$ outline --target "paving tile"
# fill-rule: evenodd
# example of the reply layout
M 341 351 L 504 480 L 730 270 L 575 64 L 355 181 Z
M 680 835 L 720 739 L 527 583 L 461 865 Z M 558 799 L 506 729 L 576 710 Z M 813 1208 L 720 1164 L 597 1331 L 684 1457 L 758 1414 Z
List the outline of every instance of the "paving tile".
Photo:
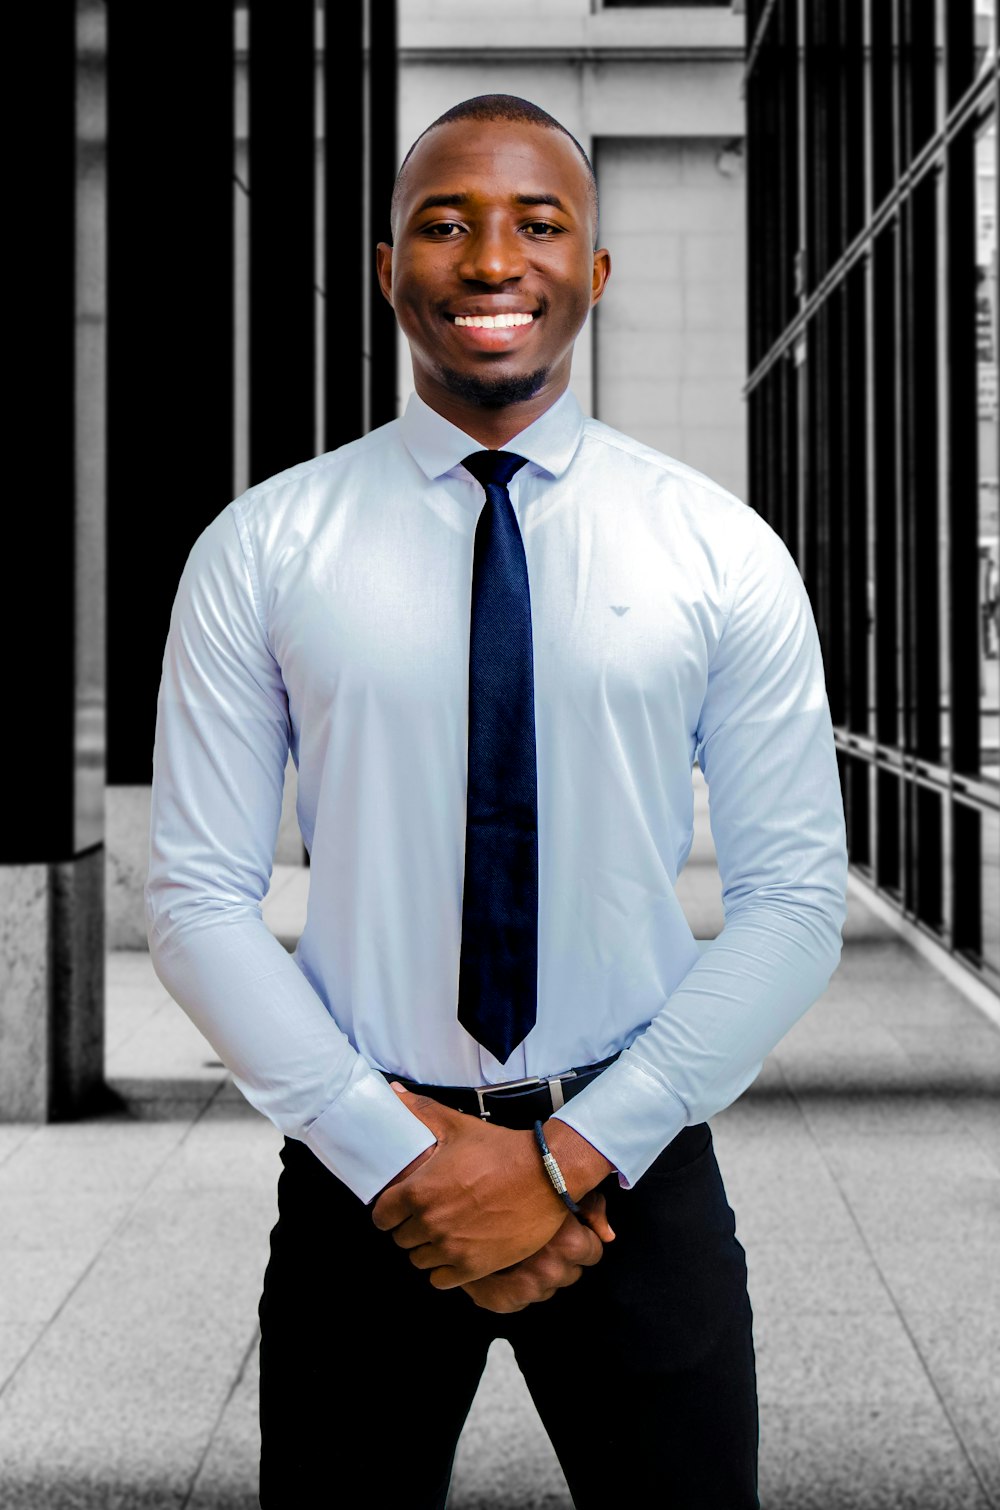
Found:
M 819 1236 L 792 1242 L 781 1240 L 747 1240 L 745 1247 L 748 1271 L 748 1288 L 755 1315 L 767 1327 L 772 1316 L 790 1315 L 833 1316 L 848 1314 L 895 1316 L 895 1303 L 882 1278 L 879 1269 L 859 1237 L 852 1241 L 825 1241 Z
M 886 979 L 891 982 L 918 981 L 923 976 L 931 975 L 932 971 L 908 944 L 890 931 L 888 935 L 876 932 L 869 936 L 855 936 L 849 949 L 845 946 L 836 975 L 852 973 L 870 981 Z
M 859 1041 L 842 1045 L 788 1036 L 779 1043 L 774 1051 L 782 1067 L 787 1083 L 797 1096 L 818 1091 L 865 1090 L 873 1092 L 894 1088 L 913 1089 L 914 1066 L 906 1051 L 887 1029 L 879 1027 L 867 1032 Z
M 38 1124 L 25 1123 L 0 1124 L 0 1167 L 31 1137 L 38 1131 Z
M 1000 1032 L 979 1016 L 975 1022 L 967 1021 L 961 1024 L 960 1032 L 954 1027 L 927 1028 L 893 1024 L 891 1034 L 915 1064 L 936 1076 L 942 1072 L 949 1077 L 963 1076 L 968 1084 L 1000 1095 Z
M 925 1234 L 917 1238 L 902 1238 L 892 1226 L 873 1227 L 866 1235 L 873 1259 L 905 1316 L 914 1311 L 949 1311 L 958 1297 L 969 1297 L 969 1303 L 984 1313 L 1000 1314 L 1000 1266 L 997 1262 L 997 1245 L 994 1235 L 939 1230 L 929 1221 Z
M 508 1343 L 501 1338 L 491 1345 L 486 1367 L 457 1450 L 448 1510 L 485 1510 L 489 1507 L 529 1507 L 533 1510 L 573 1510 L 565 1478 Z M 516 1453 L 511 1451 L 511 1443 L 517 1443 Z
M 106 1072 L 109 1077 L 165 1079 L 181 1077 L 219 1079 L 222 1072 L 212 1066 L 218 1062 L 216 1054 L 194 1023 L 180 1007 L 168 998 L 149 1018 L 141 1032 L 130 1037 L 106 1055 Z
M 4 1397 L 4 1449 L 13 1483 L 28 1483 L 42 1464 L 54 1482 L 128 1488 L 123 1504 L 145 1505 L 153 1494 L 186 1493 L 245 1356 L 249 1331 L 254 1325 L 266 1257 L 269 1209 L 240 1190 L 229 1193 L 212 1190 L 150 1192 L 121 1230 L 114 1245 L 103 1252 L 9 1384 Z
M 853 1139 L 829 1145 L 826 1154 L 843 1196 L 866 1236 L 873 1239 L 875 1233 L 889 1233 L 894 1241 L 921 1240 L 932 1230 L 961 1234 L 962 1240 L 992 1237 L 1000 1252 L 1000 1174 L 972 1138 L 962 1132 L 932 1139 L 891 1135 L 875 1140 Z
M 1000 1370 L 996 1367 L 1000 1352 L 1000 1305 L 989 1309 L 975 1299 L 968 1301 L 954 1295 L 951 1305 L 939 1310 L 908 1309 L 904 1317 L 955 1430 L 994 1503 L 1000 1504 Z
M 745 1246 L 762 1241 L 799 1243 L 816 1239 L 826 1242 L 854 1242 L 858 1236 L 856 1226 L 840 1192 L 815 1148 L 810 1156 L 785 1158 L 780 1152 L 768 1160 L 750 1160 L 745 1156 L 717 1156 L 730 1208 L 735 1212 L 737 1236 Z
M 4 1188 L 0 1185 L 0 1203 L 3 1213 L 0 1243 L 4 1250 L 60 1249 L 92 1258 L 126 1215 L 134 1198 L 129 1195 L 103 1193 L 86 1188 Z
M 762 1406 L 814 1401 L 831 1411 L 842 1406 L 880 1405 L 894 1410 L 912 1406 L 932 1407 L 936 1397 L 919 1357 L 899 1317 L 872 1313 L 809 1314 L 770 1314 L 766 1325 L 754 1326 L 754 1341 L 757 1358 L 758 1394 Z
M 984 1095 L 972 1093 L 949 1095 L 943 1099 L 957 1120 L 971 1135 L 995 1165 L 1000 1169 L 1000 1097 L 993 1095 Z
M 158 1177 L 158 1189 L 222 1187 L 233 1190 L 248 1186 L 258 1190 L 269 1185 L 276 1187 L 282 1166 L 278 1155 L 284 1141 L 283 1134 L 258 1113 L 254 1119 L 205 1115 L 190 1130 L 174 1151 Z
M 818 1143 L 824 1147 L 842 1144 L 855 1137 L 874 1139 L 880 1136 L 904 1134 L 908 1136 L 932 1138 L 960 1133 L 963 1129 L 950 1100 L 930 1090 L 906 1088 L 879 1094 L 846 1088 L 836 1093 L 816 1091 L 798 1096 L 803 1116 Z
M 20 1363 L 41 1334 L 44 1325 L 41 1321 L 31 1322 L 0 1321 L 0 1390 Z
M 191 1498 L 184 1510 L 260 1510 L 258 1493 L 260 1453 L 259 1402 L 259 1327 L 254 1333 L 244 1358 L 243 1366 L 225 1406 L 193 1485 Z
M 893 982 L 852 979 L 851 986 L 860 1000 L 865 1001 L 879 1022 L 889 1027 L 902 1026 L 920 1030 L 936 1030 L 983 1024 L 982 1014 L 949 982 L 931 971 L 899 985 Z
M 110 1088 L 122 1099 L 130 1115 L 143 1120 L 165 1120 L 188 1119 L 220 1093 L 223 1072 L 217 1071 L 173 1076 L 127 1075 L 105 1071 Z
M 761 1407 L 759 1482 L 762 1510 L 990 1510 L 990 1503 L 938 1403 L 915 1405 L 887 1400 L 862 1404 L 805 1400 L 799 1405 Z
M 811 1145 L 812 1139 L 799 1102 L 782 1083 L 767 1094 L 752 1095 L 752 1086 L 736 1101 L 710 1119 L 714 1139 L 718 1146 L 738 1146 L 765 1143 L 773 1146 L 776 1150 Z
M 25 1249 L 9 1248 L 0 1244 L 0 1322 L 27 1325 L 46 1323 L 53 1317 L 79 1282 L 93 1259 L 92 1255 L 59 1247 Z
M 153 1123 L 124 1119 L 116 1121 L 48 1124 L 0 1168 L 0 1199 L 9 1191 L 89 1190 L 125 1196 L 142 1190 L 184 1135 L 183 1123 Z

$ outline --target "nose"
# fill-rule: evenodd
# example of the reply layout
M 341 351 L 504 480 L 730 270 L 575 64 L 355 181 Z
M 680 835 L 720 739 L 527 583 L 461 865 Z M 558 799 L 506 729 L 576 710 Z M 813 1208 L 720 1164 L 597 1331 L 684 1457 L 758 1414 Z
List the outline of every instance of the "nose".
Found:
M 523 276 L 526 269 L 523 243 L 513 228 L 498 221 L 489 221 L 481 224 L 463 243 L 464 254 L 459 268 L 460 276 L 467 281 L 497 285 Z

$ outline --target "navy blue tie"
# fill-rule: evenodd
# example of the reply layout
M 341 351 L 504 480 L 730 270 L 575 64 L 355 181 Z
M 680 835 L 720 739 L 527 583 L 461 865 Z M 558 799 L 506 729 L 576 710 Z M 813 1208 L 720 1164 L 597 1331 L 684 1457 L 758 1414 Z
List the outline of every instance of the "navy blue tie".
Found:
M 486 497 L 475 531 L 471 604 L 467 815 L 458 1019 L 469 1033 L 503 1063 L 534 1025 L 536 1017 L 538 896 L 536 771 L 532 640 L 529 587 L 524 546 L 506 485 L 526 460 L 510 452 L 483 450 L 465 458 L 463 465 L 484 486 Z

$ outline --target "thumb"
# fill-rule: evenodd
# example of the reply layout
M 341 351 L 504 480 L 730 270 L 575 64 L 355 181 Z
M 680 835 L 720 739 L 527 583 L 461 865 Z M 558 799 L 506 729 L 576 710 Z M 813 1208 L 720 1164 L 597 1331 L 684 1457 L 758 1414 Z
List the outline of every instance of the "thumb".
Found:
M 601 1192 L 588 1192 L 578 1204 L 586 1223 L 604 1243 L 614 1240 L 615 1234 L 607 1219 L 605 1198 Z
M 463 1114 L 443 1105 L 427 1095 L 410 1091 L 398 1081 L 391 1081 L 390 1085 L 407 1108 L 432 1131 L 441 1140 L 441 1135 L 450 1128 L 455 1118 L 464 1116 Z

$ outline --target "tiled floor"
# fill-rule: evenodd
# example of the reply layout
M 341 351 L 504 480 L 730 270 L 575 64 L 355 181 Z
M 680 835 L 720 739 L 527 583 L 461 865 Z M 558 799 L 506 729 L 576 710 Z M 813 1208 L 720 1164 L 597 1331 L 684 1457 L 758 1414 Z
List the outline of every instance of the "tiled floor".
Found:
M 980 1510 L 1000 1505 L 1000 1370 L 1000 1031 L 888 929 L 852 894 L 843 962 L 826 993 L 786 1037 L 747 1094 L 713 1121 L 716 1150 L 749 1264 L 761 1416 L 760 1478 L 762 1510 Z M 274 1209 L 280 1133 L 247 1106 L 188 1019 L 166 996 L 144 955 L 116 954 L 109 961 L 107 1074 L 124 1099 L 120 1112 L 87 1122 L 39 1127 L 0 1124 L 0 1507 L 4 1510 L 256 1509 L 257 1303 Z M 506 1345 L 496 1344 L 460 1445 L 449 1510 L 563 1510 L 570 1505 L 563 1478 Z M 702 842 L 685 872 L 683 900 L 697 936 L 710 937 L 722 922 L 710 847 Z M 277 873 L 267 919 L 278 935 L 294 935 L 306 873 Z

